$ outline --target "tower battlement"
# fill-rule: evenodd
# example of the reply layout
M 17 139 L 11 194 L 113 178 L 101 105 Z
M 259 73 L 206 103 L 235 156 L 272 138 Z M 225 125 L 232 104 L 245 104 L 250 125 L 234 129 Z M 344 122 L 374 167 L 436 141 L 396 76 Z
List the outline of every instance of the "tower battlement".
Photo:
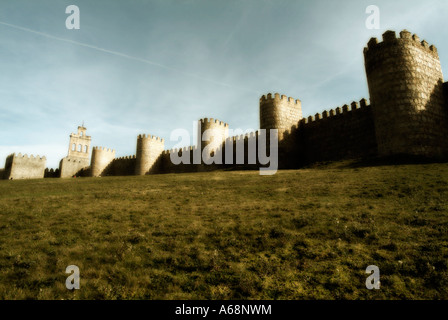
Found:
M 113 149 L 112 149 L 105 147 L 100 146 L 97 146 L 93 147 L 93 150 L 96 151 L 108 152 L 113 153 L 115 154 L 115 150 Z
M 367 45 L 364 49 L 364 53 L 365 53 L 379 49 L 384 46 L 407 42 L 421 48 L 426 50 L 427 52 L 432 54 L 438 56 L 437 48 L 433 45 L 429 45 L 426 40 L 420 41 L 420 38 L 415 34 L 412 35 L 409 31 L 405 30 L 401 31 L 398 38 L 395 31 L 390 31 L 390 30 L 383 33 L 382 38 L 382 42 L 378 42 L 378 38 L 371 38 Z
M 297 105 L 301 105 L 301 101 L 299 99 L 295 99 L 291 97 L 287 97 L 286 95 L 280 95 L 279 93 L 275 93 L 273 98 L 272 93 L 268 93 L 267 95 L 263 95 L 260 99 L 260 103 L 269 101 L 273 100 L 277 101 L 281 101 L 291 103 L 293 103 Z
M 225 127 L 229 127 L 230 126 L 226 123 L 217 119 L 211 118 L 203 118 L 199 120 L 201 124 L 212 124 L 212 123 L 216 125 Z
M 140 134 L 137 139 L 139 140 L 146 139 L 152 140 L 154 141 L 158 141 L 162 143 L 164 143 L 164 139 L 157 136 L 155 136 L 147 134 Z

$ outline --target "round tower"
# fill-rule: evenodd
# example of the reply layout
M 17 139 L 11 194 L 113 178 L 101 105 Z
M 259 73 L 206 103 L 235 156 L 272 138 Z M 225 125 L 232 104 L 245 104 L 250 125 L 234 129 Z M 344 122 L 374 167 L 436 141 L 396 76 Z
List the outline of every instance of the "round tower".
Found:
M 229 126 L 228 124 L 213 118 L 205 118 L 198 121 L 198 128 L 199 132 L 198 139 L 199 140 L 197 145 L 200 146 L 201 154 L 206 147 L 208 151 L 206 156 L 204 157 L 209 158 L 211 155 L 211 153 L 222 147 L 229 134 Z
M 157 160 L 164 150 L 164 140 L 158 137 L 143 134 L 138 136 L 137 140 L 136 161 L 136 175 L 143 175 L 157 171 L 156 164 Z
M 443 92 L 443 76 L 437 50 L 434 46 L 429 46 L 426 41 L 420 41 L 418 37 L 404 30 L 397 39 L 395 32 L 389 30 L 383 34 L 383 42 L 379 43 L 376 38 L 372 38 L 364 50 L 365 66 L 374 118 L 378 147 L 379 156 L 399 155 L 403 154 L 430 157 L 443 157 L 447 152 L 447 116 Z
M 275 93 L 273 98 L 271 92 L 266 96 L 263 95 L 260 99 L 260 129 L 278 129 L 279 133 L 279 139 L 282 139 L 283 133 L 284 131 L 289 130 L 302 119 L 301 101 L 282 95 Z
M 103 175 L 106 169 L 113 160 L 114 160 L 115 156 L 115 150 L 110 149 L 101 147 L 95 147 L 92 149 L 91 170 L 91 176 L 94 177 L 98 177 Z

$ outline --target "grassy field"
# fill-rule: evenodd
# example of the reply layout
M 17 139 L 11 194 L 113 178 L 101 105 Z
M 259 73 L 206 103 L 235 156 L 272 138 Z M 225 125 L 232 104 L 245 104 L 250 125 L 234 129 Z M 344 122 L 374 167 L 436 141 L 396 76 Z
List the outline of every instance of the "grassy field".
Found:
M 292 171 L 282 171 L 273 176 L 260 176 L 258 172 L 240 171 L 124 177 L 31 180 L 27 181 L 0 181 L 0 299 L 448 299 L 448 163 L 350 168 L 334 166 Z M 65 288 L 66 268 L 69 264 L 80 267 L 81 289 L 70 291 Z M 381 290 L 367 290 L 365 268 L 370 265 L 378 265 L 381 273 Z

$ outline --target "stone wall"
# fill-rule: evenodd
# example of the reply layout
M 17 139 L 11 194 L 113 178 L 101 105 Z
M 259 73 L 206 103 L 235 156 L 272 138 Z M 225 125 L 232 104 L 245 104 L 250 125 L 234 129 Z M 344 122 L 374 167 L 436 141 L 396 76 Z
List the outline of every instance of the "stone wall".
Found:
M 60 173 L 59 169 L 55 169 L 51 168 L 52 169 L 46 168 L 44 172 L 44 178 L 58 178 L 60 177 Z
M 42 157 L 30 155 L 31 156 L 20 154 L 22 153 L 16 154 L 15 153 L 8 156 L 5 163 L 4 175 L 3 175 L 5 179 L 37 179 L 44 178 L 44 174 L 46 166 L 46 157 Z
M 59 170 L 61 179 L 62 178 L 69 178 L 78 175 L 80 171 L 84 170 L 89 167 L 90 163 L 88 158 L 70 157 L 64 157 L 60 162 Z
M 134 155 L 132 156 L 128 156 L 114 159 L 108 167 L 105 173 L 105 175 L 123 176 L 135 175 L 136 169 L 136 156 Z
M 278 156 L 290 160 L 283 163 L 282 167 L 296 168 L 306 164 L 316 162 L 369 157 L 373 157 L 377 155 L 377 148 L 374 121 L 372 107 L 363 99 L 359 103 L 353 102 L 350 106 L 345 105 L 341 108 L 324 112 L 301 120 L 297 128 L 295 127 L 286 135 L 284 140 L 281 144 L 281 154 Z

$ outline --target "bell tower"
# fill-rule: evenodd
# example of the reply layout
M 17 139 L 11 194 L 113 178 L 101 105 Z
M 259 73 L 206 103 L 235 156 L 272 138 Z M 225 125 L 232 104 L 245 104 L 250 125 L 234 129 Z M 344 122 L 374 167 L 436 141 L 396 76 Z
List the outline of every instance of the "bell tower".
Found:
M 91 137 L 86 135 L 86 127 L 82 126 L 78 126 L 77 134 L 73 133 L 70 134 L 70 139 L 68 153 L 67 157 L 63 158 L 60 162 L 60 174 L 61 178 L 72 177 L 76 175 L 80 170 L 85 169 L 90 166 L 90 151 Z
M 85 159 L 89 159 L 90 151 L 91 137 L 86 135 L 86 131 L 87 129 L 83 126 L 78 126 L 78 133 L 76 134 L 72 133 L 70 136 L 70 140 L 68 153 L 68 157 L 76 157 Z

